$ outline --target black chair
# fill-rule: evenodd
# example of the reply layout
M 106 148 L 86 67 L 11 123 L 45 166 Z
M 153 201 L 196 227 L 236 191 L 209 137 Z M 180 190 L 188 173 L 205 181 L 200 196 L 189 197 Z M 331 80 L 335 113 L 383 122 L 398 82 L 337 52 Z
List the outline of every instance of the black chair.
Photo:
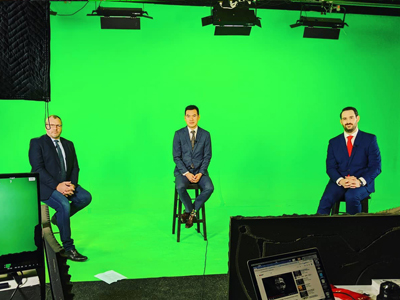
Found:
M 341 202 L 345 202 L 345 200 L 343 197 L 342 199 L 334 204 L 331 209 L 331 215 L 343 214 L 346 212 L 343 212 L 339 211 L 340 205 Z M 364 213 L 368 213 L 369 209 L 369 200 L 372 197 L 368 196 L 361 201 L 362 210 L 360 210 Z
M 179 198 L 179 195 L 175 187 L 174 197 L 174 201 L 173 220 L 172 234 L 175 234 L 176 224 L 178 225 L 177 232 L 177 242 L 180 242 L 181 225 L 187 224 L 181 221 L 182 209 L 182 203 Z M 206 221 L 205 205 L 204 203 L 197 213 L 197 220 L 194 222 L 197 223 L 197 230 L 200 234 L 200 225 L 202 222 L 203 228 L 203 232 L 204 240 L 207 240 Z M 187 189 L 195 191 L 195 198 L 200 194 L 200 186 L 197 184 L 190 183 Z

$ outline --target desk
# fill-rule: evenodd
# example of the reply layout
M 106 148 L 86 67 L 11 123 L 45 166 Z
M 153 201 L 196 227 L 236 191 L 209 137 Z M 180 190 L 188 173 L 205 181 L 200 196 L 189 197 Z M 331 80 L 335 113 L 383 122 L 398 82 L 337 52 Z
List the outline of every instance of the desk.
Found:
M 41 299 L 45 299 L 41 297 L 41 287 L 39 279 L 35 271 L 24 271 L 22 279 L 22 285 L 21 285 L 12 300 L 26 299 L 33 300 Z M 12 294 L 15 290 L 17 286 L 16 281 L 12 277 L 6 275 L 0 275 L 0 283 L 7 283 L 10 285 L 8 288 L 0 289 L 0 299 L 9 299 Z
M 20 288 L 35 286 L 40 284 L 39 282 L 39 278 L 37 276 L 33 277 L 23 278 L 22 281 L 23 285 L 20 286 Z M 10 286 L 9 288 L 1 289 L 0 288 L 0 292 L 6 291 L 9 290 L 14 290 L 17 286 L 17 284 L 15 280 L 8 280 L 2 281 L 0 278 L 0 283 L 4 283 L 8 282 Z

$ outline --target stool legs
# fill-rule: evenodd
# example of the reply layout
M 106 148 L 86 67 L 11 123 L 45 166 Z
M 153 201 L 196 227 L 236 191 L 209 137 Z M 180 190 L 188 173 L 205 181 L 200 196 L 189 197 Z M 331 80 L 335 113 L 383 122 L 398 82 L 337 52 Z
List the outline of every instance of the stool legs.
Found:
M 367 198 L 361 201 L 362 208 L 362 212 L 367 213 L 369 212 L 369 201 L 368 201 L 370 198 L 371 197 Z
M 175 234 L 176 224 L 178 225 L 177 232 L 177 242 L 180 242 L 181 225 L 186 224 L 181 221 L 182 209 L 182 203 L 179 198 L 179 194 L 175 188 L 174 197 L 174 204 L 173 219 L 173 223 L 172 234 Z M 203 203 L 203 205 L 199 210 L 197 213 L 197 230 L 200 234 L 200 223 L 203 223 L 203 230 L 204 240 L 208 240 L 207 239 L 205 212 L 205 206 Z M 199 189 L 195 189 L 195 191 L 196 199 L 199 194 Z M 199 216 L 201 215 L 202 217 Z
M 206 222 L 206 217 L 205 206 L 204 204 L 202 208 L 202 212 L 203 218 L 202 216 L 203 222 L 203 228 L 204 240 L 207 240 Z
M 176 223 L 177 211 L 177 207 L 178 193 L 176 189 L 175 190 L 174 196 L 174 200 L 173 217 L 173 221 L 172 234 L 175 234 Z
M 197 221 L 197 230 L 200 234 L 200 222 Z M 195 197 L 197 198 L 199 194 L 199 190 L 197 188 L 195 191 Z M 197 213 L 197 218 L 200 219 L 200 213 L 201 207 Z
M 204 207 L 201 207 L 198 213 L 197 230 L 198 233 L 202 233 L 200 231 L 200 223 L 204 224 L 203 225 L 203 234 L 205 242 L 207 239 L 206 222 L 206 216 L 205 209 L 205 205 L 202 206 Z M 202 216 L 200 219 L 200 212 Z
M 185 224 L 181 222 L 181 218 L 182 206 L 182 202 L 180 201 L 179 200 L 178 217 L 177 215 L 178 221 L 177 219 L 178 224 L 177 235 L 177 242 L 180 242 L 180 236 L 181 228 L 181 224 Z
M 361 212 L 366 213 L 370 212 L 369 211 L 369 199 L 371 199 L 371 197 L 369 196 L 365 198 L 361 201 L 361 204 L 362 208 Z M 343 200 L 339 200 L 341 201 L 337 201 L 332 207 L 331 210 L 331 215 L 335 215 L 341 213 L 339 212 L 340 204 L 341 202 L 345 202 Z

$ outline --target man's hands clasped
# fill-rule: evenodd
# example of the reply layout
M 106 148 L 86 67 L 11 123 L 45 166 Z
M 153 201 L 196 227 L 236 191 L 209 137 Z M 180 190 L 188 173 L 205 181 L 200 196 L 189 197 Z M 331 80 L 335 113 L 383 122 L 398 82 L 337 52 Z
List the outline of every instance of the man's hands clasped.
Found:
M 347 188 L 359 188 L 361 185 L 359 179 L 354 176 L 348 176 L 341 180 L 340 181 L 339 183 L 342 187 Z
M 75 185 L 73 184 L 69 181 L 67 181 L 59 183 L 56 189 L 62 194 L 67 197 L 73 195 L 75 190 Z
M 191 173 L 189 172 L 185 174 L 185 175 L 190 182 L 193 183 L 198 183 L 200 180 L 203 174 L 201 173 L 197 173 L 199 174 L 194 175 Z

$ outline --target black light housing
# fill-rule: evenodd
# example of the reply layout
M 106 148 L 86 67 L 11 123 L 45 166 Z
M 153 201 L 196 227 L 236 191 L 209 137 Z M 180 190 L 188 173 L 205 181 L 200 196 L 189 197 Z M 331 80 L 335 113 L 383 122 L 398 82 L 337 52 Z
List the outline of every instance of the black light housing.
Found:
M 144 17 L 146 18 L 153 19 L 153 17 L 148 16 L 148 13 L 140 8 L 111 8 L 99 7 L 95 10 L 91 12 L 93 13 L 86 16 L 101 16 L 101 29 L 140 29 L 140 17 Z
M 254 10 L 251 10 L 249 5 L 247 2 L 229 1 L 224 1 L 216 4 L 212 9 L 212 15 L 207 17 L 202 18 L 202 26 L 213 25 L 215 26 L 215 30 L 214 35 L 250 35 L 251 29 L 254 26 L 262 27 L 261 26 L 260 18 L 257 17 Z
M 310 4 L 302 6 L 302 10 L 300 12 L 300 17 L 295 24 L 290 25 L 291 28 L 295 28 L 301 26 L 306 26 L 304 32 L 303 37 L 306 38 L 336 39 L 339 39 L 340 29 L 348 25 L 345 20 L 346 11 L 344 7 L 336 6 L 334 8 L 333 3 L 323 3 L 321 4 Z M 313 11 L 320 12 L 323 16 L 327 13 L 340 12 L 338 11 L 343 10 L 343 18 L 334 18 L 312 17 L 302 16 L 303 11 Z

